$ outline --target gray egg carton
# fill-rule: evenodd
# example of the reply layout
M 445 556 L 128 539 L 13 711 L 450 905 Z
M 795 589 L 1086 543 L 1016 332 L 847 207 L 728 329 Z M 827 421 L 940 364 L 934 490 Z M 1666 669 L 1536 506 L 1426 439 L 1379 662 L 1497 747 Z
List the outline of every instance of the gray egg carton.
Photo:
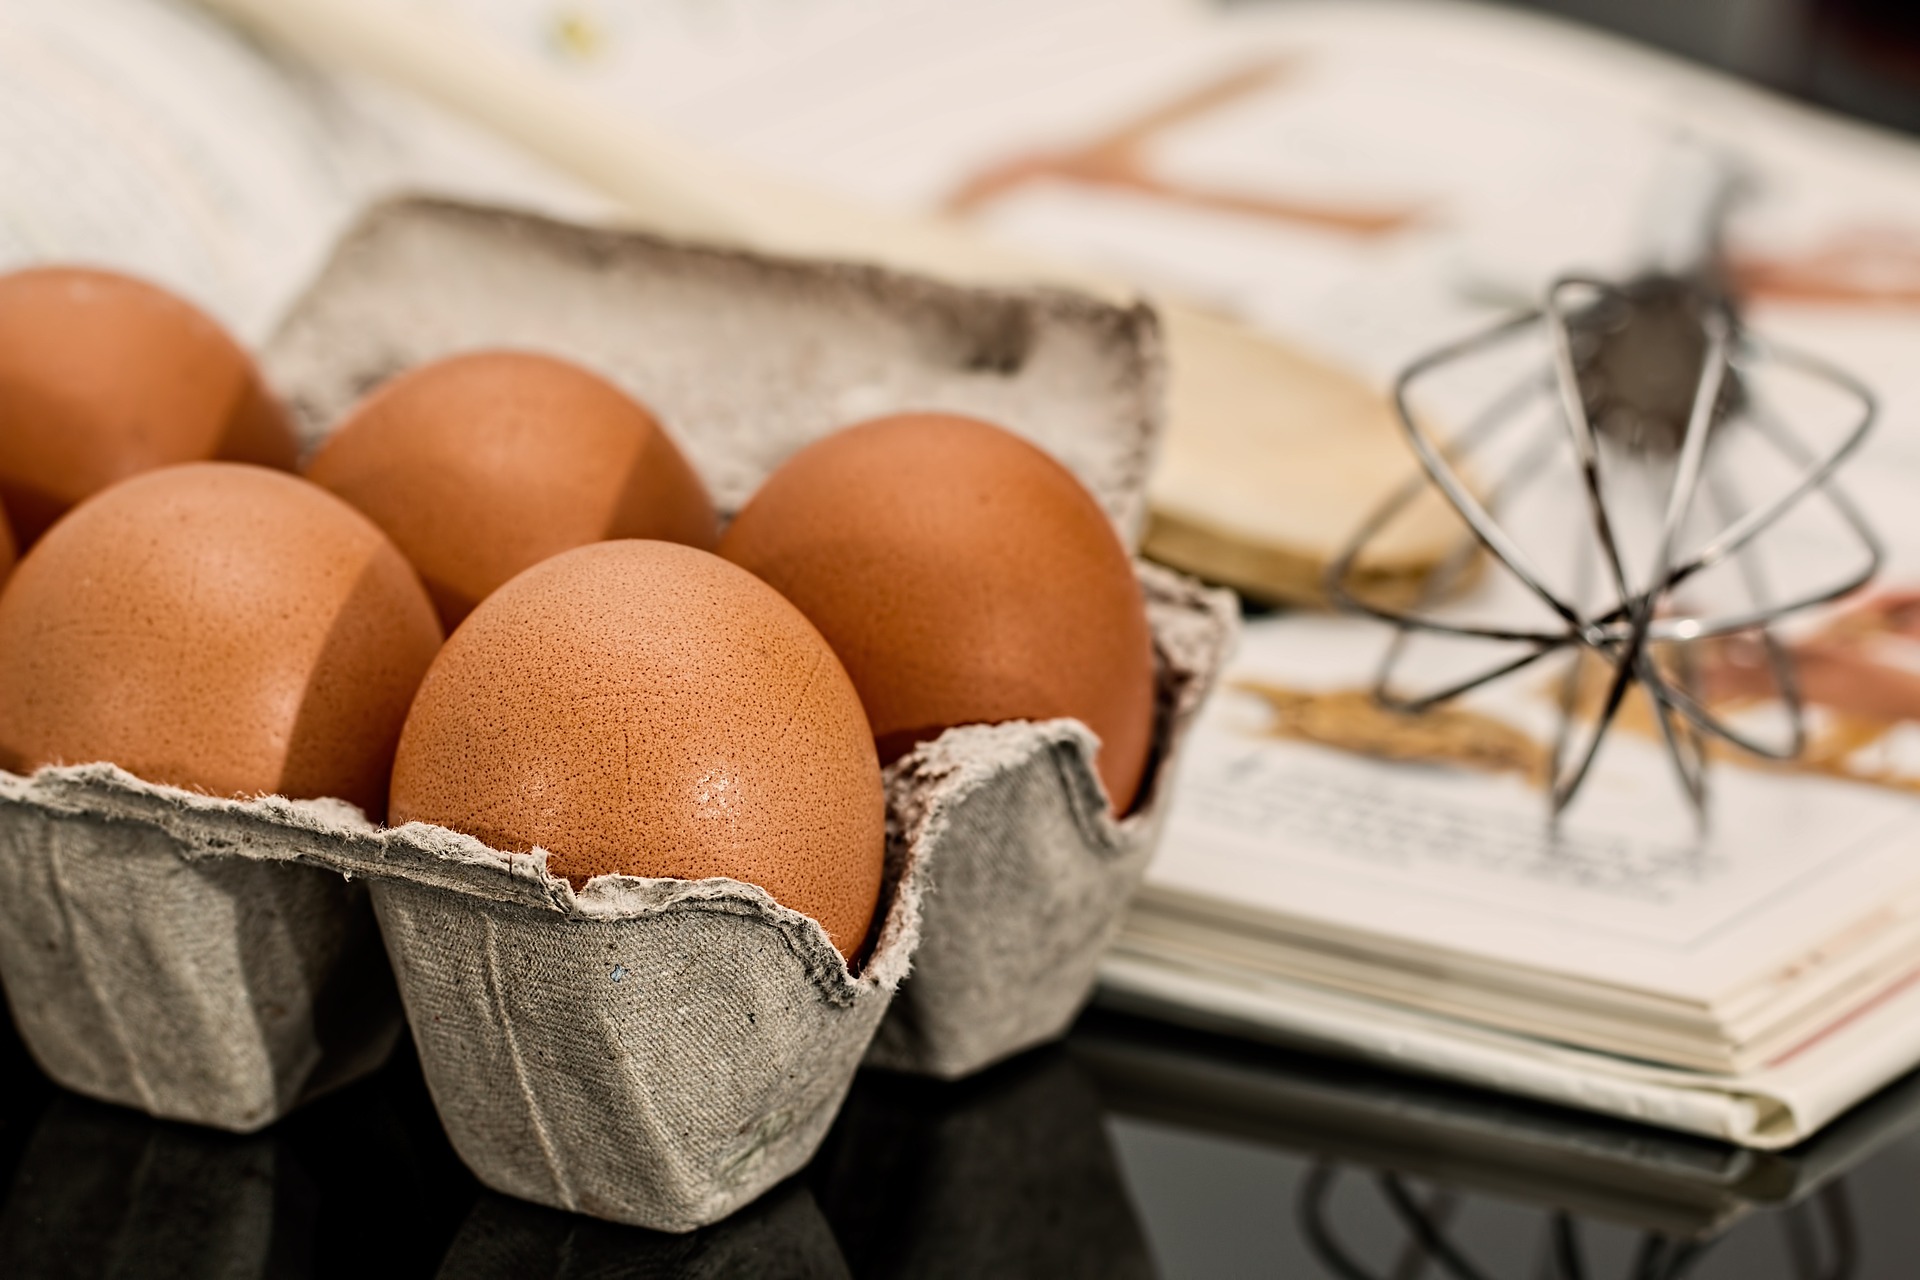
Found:
M 544 853 L 506 854 L 421 823 L 385 831 L 340 801 L 224 800 L 145 783 L 104 764 L 0 776 L 0 974 L 27 1046 L 53 1077 L 76 1090 L 171 1118 L 247 1131 L 378 1065 L 396 1034 L 393 988 L 377 961 L 383 943 L 438 1111 L 459 1154 L 488 1186 L 529 1200 L 635 1225 L 683 1231 L 723 1217 L 801 1167 L 820 1143 L 863 1056 L 878 1065 L 953 1078 L 1060 1034 L 1091 991 L 1095 967 L 1147 862 L 1165 809 L 1174 752 L 1223 659 L 1235 624 L 1231 597 L 1142 564 L 1160 676 L 1153 772 L 1135 812 L 1117 821 L 1106 811 L 1087 730 L 1071 721 L 958 728 L 889 768 L 888 875 L 874 950 L 850 969 L 818 926 L 746 883 L 600 877 L 578 892 L 546 872 Z M 350 232 L 262 354 L 269 381 L 288 399 L 310 446 L 364 393 L 395 372 L 458 350 L 508 345 L 549 351 L 594 367 L 652 406 L 729 513 L 790 453 L 851 419 L 928 408 L 989 417 L 1035 440 L 1076 472 L 1133 545 L 1159 416 L 1161 360 L 1153 315 L 1053 290 L 971 290 L 873 268 L 775 259 L 432 199 L 377 206 Z
M 723 1217 L 804 1165 L 826 1132 L 917 942 L 920 849 L 892 842 L 876 945 L 856 974 L 813 921 L 741 881 L 598 877 L 579 891 L 546 870 L 546 853 L 501 854 L 462 834 L 420 823 L 382 830 L 339 801 L 225 800 L 143 782 L 109 764 L 42 769 L 29 780 L 0 772 L 0 970 L 24 1041 L 52 1077 L 77 1091 L 164 1117 L 250 1132 L 327 1086 L 379 1066 L 398 1026 L 390 1017 L 372 1034 L 330 1044 L 318 1009 L 330 998 L 374 1023 L 383 974 L 352 992 L 340 988 L 368 967 L 351 944 L 386 945 L 438 1112 L 456 1149 L 488 1186 L 529 1200 L 655 1229 L 688 1230 Z

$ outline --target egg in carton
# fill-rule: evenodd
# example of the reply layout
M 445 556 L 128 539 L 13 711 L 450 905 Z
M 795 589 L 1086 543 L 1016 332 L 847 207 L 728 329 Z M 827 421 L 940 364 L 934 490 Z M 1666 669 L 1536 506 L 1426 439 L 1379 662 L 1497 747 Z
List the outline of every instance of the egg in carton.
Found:
M 29 892 L 8 910 L 97 953 L 87 972 L 138 973 L 142 950 L 186 952 L 207 932 L 232 934 L 231 959 L 207 977 L 230 1012 L 218 1025 L 256 1068 L 250 1096 L 273 1102 L 235 1125 L 214 1095 L 239 1090 L 233 1077 L 182 1080 L 168 1115 L 238 1128 L 265 1122 L 351 1070 L 314 1068 L 317 1020 L 298 1049 L 276 1050 L 247 982 L 265 960 L 236 924 L 233 902 L 272 912 L 266 897 L 223 888 L 195 910 L 144 913 L 132 865 L 158 881 L 275 861 L 371 896 L 436 1103 L 456 1148 L 485 1183 L 520 1197 L 638 1225 L 681 1231 L 718 1219 L 800 1167 L 820 1142 L 921 936 L 931 941 L 874 1048 L 875 1062 L 929 1074 L 959 1076 L 1061 1032 L 1090 992 L 1095 964 L 1151 852 L 1172 751 L 1218 667 L 1232 628 L 1231 598 L 1141 565 L 1155 635 L 1160 684 L 1154 772 L 1134 813 L 1118 822 L 1106 813 L 1088 732 L 1071 722 L 964 727 L 918 749 L 889 769 L 889 869 L 876 948 L 851 970 L 816 925 L 739 882 L 599 879 L 578 890 L 547 872 L 543 855 L 506 855 L 436 827 L 382 831 L 328 802 L 217 800 L 139 783 L 114 769 L 49 770 L 0 790 L 0 835 Z M 446 202 L 410 199 L 374 209 L 349 235 L 263 355 L 312 446 L 359 397 L 394 373 L 465 348 L 522 346 L 566 356 L 610 377 L 660 414 L 728 512 L 794 450 L 850 421 L 900 409 L 952 410 L 999 422 L 1040 444 L 1078 475 L 1133 545 L 1158 418 L 1160 363 L 1152 314 L 1053 291 L 974 291 L 871 268 L 767 259 Z M 202 1034 L 185 1007 L 207 997 L 182 983 L 157 1000 L 136 985 L 93 985 L 86 1023 L 50 1039 L 22 1013 L 22 1030 L 51 1073 L 81 1090 L 150 1109 L 131 1065 L 93 1051 L 88 1072 L 69 1069 L 47 1045 L 169 1043 Z M 0 966 L 17 1011 L 86 985 L 73 968 L 31 964 L 0 942 Z M 331 988 L 345 967 L 319 950 L 285 946 L 308 993 Z M 88 850 L 99 864 L 139 846 L 116 874 L 80 880 L 48 870 Z M 124 928 L 71 931 L 132 893 Z

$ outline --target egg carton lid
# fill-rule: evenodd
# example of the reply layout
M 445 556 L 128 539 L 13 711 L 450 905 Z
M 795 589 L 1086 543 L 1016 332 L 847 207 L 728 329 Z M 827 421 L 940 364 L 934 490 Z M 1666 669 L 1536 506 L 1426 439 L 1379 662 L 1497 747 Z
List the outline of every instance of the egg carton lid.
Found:
M 317 446 L 359 398 L 401 370 L 461 351 L 499 347 L 548 351 L 593 368 L 651 407 L 703 477 L 723 514 L 736 512 L 772 470 L 799 448 L 849 423 L 896 412 L 943 411 L 982 417 L 1025 436 L 1065 464 L 1096 496 L 1131 547 L 1137 547 L 1145 516 L 1145 483 L 1162 427 L 1164 361 L 1158 319 L 1147 304 L 1118 305 L 1057 288 L 989 289 L 954 285 L 874 266 L 781 257 L 679 242 L 636 231 L 562 223 L 530 213 L 411 195 L 375 206 L 351 229 L 261 353 L 268 380 L 290 405 L 306 449 Z

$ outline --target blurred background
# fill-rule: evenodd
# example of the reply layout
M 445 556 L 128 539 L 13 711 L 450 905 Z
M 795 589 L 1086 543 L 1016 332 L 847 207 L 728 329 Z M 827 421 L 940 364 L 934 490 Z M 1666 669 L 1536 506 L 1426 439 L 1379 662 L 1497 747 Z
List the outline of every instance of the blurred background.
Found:
M 1655 0 L 1511 0 L 1516 6 L 1553 14 L 1626 35 L 1789 94 L 1855 116 L 1905 130 L 1920 128 L 1920 96 L 1915 89 L 1920 74 L 1920 10 L 1899 0 L 1695 0 L 1682 4 L 1665 4 Z

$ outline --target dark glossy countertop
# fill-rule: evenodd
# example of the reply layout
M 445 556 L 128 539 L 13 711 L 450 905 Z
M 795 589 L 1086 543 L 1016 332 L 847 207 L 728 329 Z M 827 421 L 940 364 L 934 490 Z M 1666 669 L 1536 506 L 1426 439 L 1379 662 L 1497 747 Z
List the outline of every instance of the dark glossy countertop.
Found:
M 1516 1277 L 1858 1278 L 1913 1276 L 1920 1256 L 1920 1077 L 1900 1083 L 1794 1153 L 1758 1153 L 1095 1012 L 1061 1045 L 1034 1052 L 959 1086 L 868 1073 L 860 1077 L 825 1147 L 806 1171 L 723 1224 L 680 1238 L 626 1229 L 514 1201 L 481 1189 L 445 1142 L 410 1051 L 373 1078 L 306 1108 L 262 1135 L 240 1138 L 158 1121 L 61 1092 L 41 1078 L 9 1031 L 0 1054 L 0 1274 L 9 1277 L 551 1277 L 571 1280 L 718 1276 L 869 1277 Z
M 1381 1280 L 1572 1280 L 1687 1276 L 1702 1280 L 1869 1280 L 1920 1275 L 1920 1075 L 1898 1083 L 1794 1152 L 1765 1154 L 1095 1012 L 1062 1045 L 1035 1052 L 962 1085 L 942 1086 L 869 1073 L 860 1077 L 828 1142 L 810 1168 L 728 1222 L 684 1238 L 627 1230 L 516 1202 L 481 1189 L 446 1144 L 409 1049 L 373 1078 L 306 1108 L 262 1135 L 241 1139 L 160 1122 L 60 1092 L 35 1069 L 9 1027 L 0 1030 L 0 1277 L 588 1277 L 1317 1277 Z M 1912 0 L 1540 0 L 1530 5 L 1624 32 L 1828 107 L 1920 132 L 1920 4 Z

